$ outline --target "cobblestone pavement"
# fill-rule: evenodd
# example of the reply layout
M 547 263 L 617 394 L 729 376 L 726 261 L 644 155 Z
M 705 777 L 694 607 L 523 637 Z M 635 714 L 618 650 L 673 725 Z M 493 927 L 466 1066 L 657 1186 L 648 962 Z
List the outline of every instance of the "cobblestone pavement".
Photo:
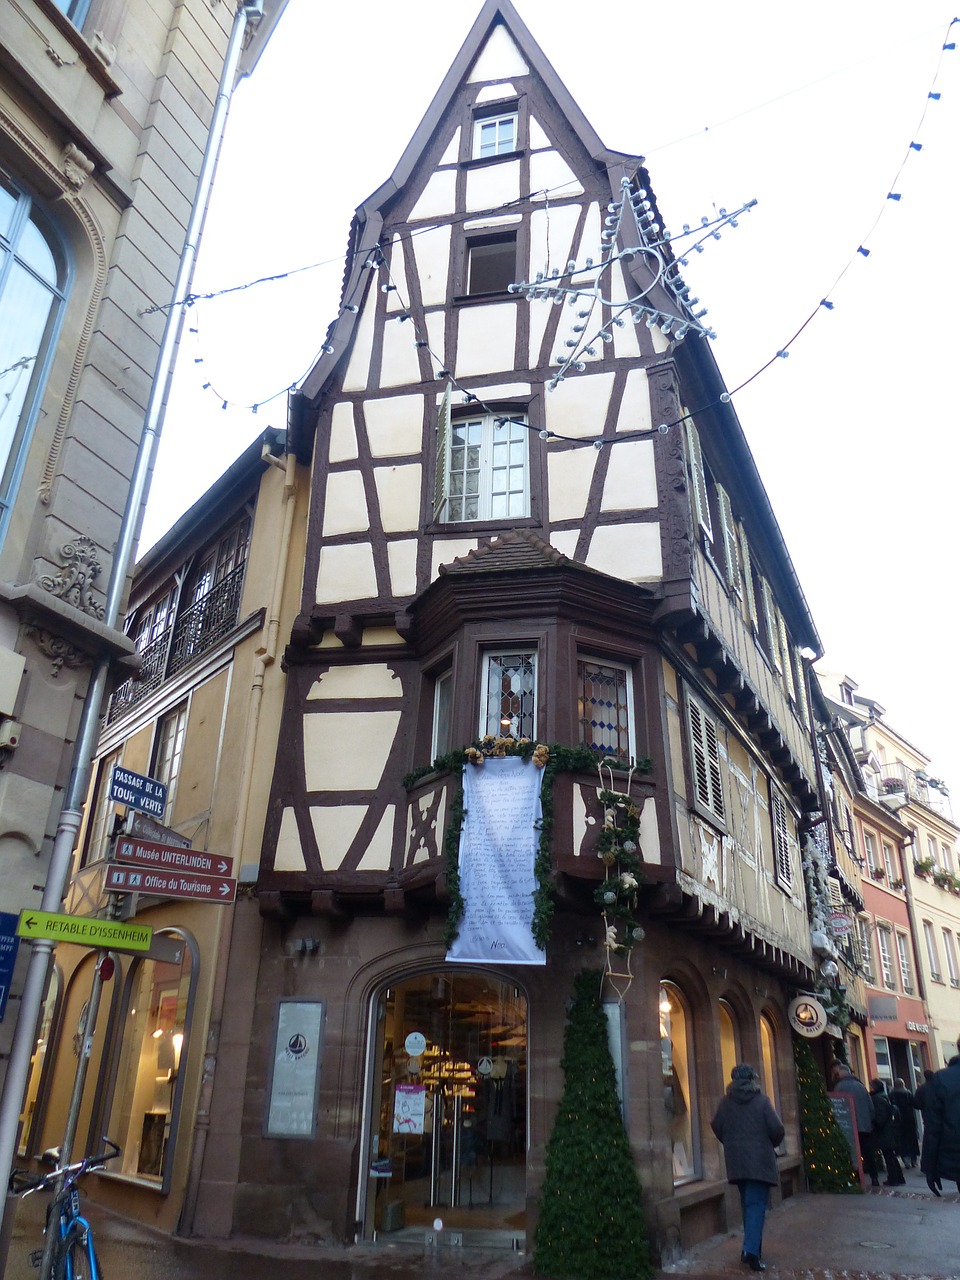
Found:
M 770 1280 L 960 1280 L 960 1197 L 954 1189 L 937 1201 L 928 1191 L 919 1172 L 908 1170 L 906 1187 L 873 1191 L 862 1196 L 802 1195 L 791 1198 L 768 1216 L 763 1245 Z M 528 1280 L 534 1275 L 530 1258 L 506 1251 L 386 1244 L 345 1249 L 306 1245 L 280 1245 L 246 1238 L 214 1243 L 174 1239 L 88 1205 L 106 1280 L 275 1280 L 281 1267 L 284 1280 L 446 1280 Z M 752 1275 L 740 1266 L 740 1232 L 730 1232 L 690 1249 L 682 1260 L 664 1269 L 660 1280 L 725 1280 Z M 39 1208 L 21 1210 L 15 1224 L 4 1280 L 36 1280 L 27 1255 L 39 1242 Z

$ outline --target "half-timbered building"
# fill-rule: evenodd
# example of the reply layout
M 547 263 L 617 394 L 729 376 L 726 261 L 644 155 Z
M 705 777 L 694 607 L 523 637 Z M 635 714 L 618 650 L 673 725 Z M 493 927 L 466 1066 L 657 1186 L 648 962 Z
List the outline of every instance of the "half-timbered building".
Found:
M 784 1192 L 799 1179 L 800 1147 L 787 1003 L 815 978 L 800 848 L 807 817 L 821 806 L 813 758 L 805 659 L 819 653 L 819 640 L 746 442 L 684 282 L 681 254 L 665 237 L 643 158 L 606 149 L 508 1 L 488 0 L 392 176 L 356 211 L 339 314 L 290 413 L 291 448 L 313 441 L 311 506 L 300 611 L 286 646 L 286 695 L 257 888 L 264 925 L 259 967 L 221 1034 L 244 1047 L 242 1138 L 210 1131 L 199 1228 L 370 1239 L 387 1234 L 531 1241 L 547 1143 L 562 1087 L 560 1060 L 566 1009 L 578 970 L 607 967 L 607 1012 L 624 1112 L 660 1254 L 725 1228 L 735 1210 L 708 1122 L 737 1059 L 754 1061 L 788 1128 L 779 1161 Z M 497 738 L 507 758 L 527 740 L 551 748 L 541 793 L 548 865 L 538 864 L 537 957 L 520 964 L 456 952 L 456 911 L 469 896 L 456 862 L 457 838 L 474 813 L 460 786 L 487 769 L 493 796 L 488 832 L 515 819 L 513 794 L 496 795 Z M 624 827 L 620 852 L 637 851 L 629 935 L 608 931 L 604 832 Z M 238 1100 L 213 1086 L 213 1114 Z

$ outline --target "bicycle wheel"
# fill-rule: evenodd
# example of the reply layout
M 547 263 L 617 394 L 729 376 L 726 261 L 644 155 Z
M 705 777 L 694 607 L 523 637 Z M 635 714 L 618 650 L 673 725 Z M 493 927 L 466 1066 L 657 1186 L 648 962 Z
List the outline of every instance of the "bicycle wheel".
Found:
M 102 1280 L 102 1274 L 91 1240 L 88 1246 L 87 1234 L 81 1226 L 74 1224 L 61 1242 L 55 1259 L 54 1274 L 55 1280 Z M 91 1263 L 91 1252 L 94 1256 Z

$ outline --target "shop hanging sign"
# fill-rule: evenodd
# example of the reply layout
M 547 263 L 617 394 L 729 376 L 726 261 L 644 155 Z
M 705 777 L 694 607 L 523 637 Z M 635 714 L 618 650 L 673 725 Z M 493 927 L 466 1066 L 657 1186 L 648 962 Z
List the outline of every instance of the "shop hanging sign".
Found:
M 851 933 L 854 923 L 853 916 L 847 912 L 838 910 L 831 913 L 828 921 L 830 932 L 835 939 L 841 939 L 846 937 Z
M 794 1031 L 807 1038 L 815 1038 L 822 1035 L 827 1025 L 827 1016 L 823 1006 L 814 996 L 803 995 L 795 998 L 788 1007 L 788 1019 Z
M 463 777 L 464 812 L 459 851 L 460 890 L 465 904 L 458 935 L 446 956 L 451 962 L 545 965 L 546 955 L 535 943 L 532 930 L 536 880 L 535 869 L 541 813 L 540 791 L 543 772 L 533 762 L 514 757 L 486 758 L 482 765 L 465 765 Z

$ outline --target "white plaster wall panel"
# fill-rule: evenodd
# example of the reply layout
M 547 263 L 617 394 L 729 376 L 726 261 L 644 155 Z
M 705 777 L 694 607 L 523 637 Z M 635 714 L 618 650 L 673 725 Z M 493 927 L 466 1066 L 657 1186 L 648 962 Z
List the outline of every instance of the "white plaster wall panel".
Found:
M 388 291 L 386 297 L 386 313 L 390 315 L 405 310 L 406 287 L 406 261 L 404 240 L 397 234 L 393 237 L 389 264 L 390 278 L 382 283 L 393 283 L 398 287 Z
M 410 214 L 411 221 L 440 217 L 455 211 L 456 197 L 456 170 L 442 170 L 433 173 Z
M 542 300 L 537 300 L 524 305 L 528 305 L 529 342 L 528 363 L 531 368 L 537 367 L 541 363 L 540 358 L 545 333 L 553 311 L 552 305 Z M 553 364 L 553 350 L 547 350 L 544 354 L 545 362 L 549 364 Z
M 508 370 L 514 366 L 517 316 L 517 306 L 514 302 L 462 308 L 458 313 L 458 336 L 456 374 L 458 379 L 483 374 L 497 369 Z
M 368 843 L 366 851 L 358 862 L 358 871 L 389 870 L 391 863 L 393 827 L 395 811 L 395 805 L 387 806 L 375 833 Z
M 406 395 L 377 400 L 369 400 L 364 403 L 364 418 L 371 455 L 376 458 L 419 454 L 422 442 L 423 397 L 419 395 Z
M 653 429 L 648 378 L 645 369 L 633 369 L 628 372 L 621 402 L 617 426 L 618 431 L 632 431 Z
M 321 549 L 318 572 L 316 597 L 317 603 L 327 603 L 376 597 L 378 593 L 372 548 L 368 542 L 358 544 L 339 546 L 326 546 Z
M 517 96 L 517 91 L 514 85 L 508 81 L 502 81 L 496 84 L 486 85 L 478 91 L 475 102 L 480 105 L 489 102 L 494 102 Z
M 373 791 L 380 785 L 384 768 L 387 763 L 401 715 L 400 710 L 314 713 L 304 716 L 305 783 L 307 791 Z
M 601 511 L 620 511 L 657 508 L 658 502 L 654 457 L 653 440 L 636 441 L 626 441 L 611 446 L 611 456 L 607 471 L 601 502 Z
M 659 580 L 662 576 L 661 542 L 659 523 L 633 523 L 598 527 L 594 532 L 586 558 L 588 566 L 618 578 L 637 583 Z
M 655 797 L 648 797 L 642 805 L 639 826 L 639 839 L 643 857 L 646 862 L 658 864 L 662 862 L 656 803 Z
M 623 317 L 624 323 L 623 327 L 613 326 L 614 340 L 614 353 L 618 359 L 629 359 L 639 357 L 641 353 L 636 328 L 631 317 L 627 314 Z
M 467 210 L 496 209 L 510 202 L 518 200 L 520 195 L 520 161 L 512 161 L 489 166 L 468 171 L 467 177 L 465 206 Z
M 365 663 L 332 667 L 313 682 L 306 700 L 336 700 L 348 698 L 398 698 L 403 696 L 402 683 L 390 667 L 383 663 Z M 366 633 L 363 642 L 367 643 Z
M 467 77 L 469 83 L 504 79 L 515 76 L 522 76 L 529 73 L 529 68 L 512 38 L 502 26 L 498 25 L 494 29 L 479 54 Z
M 401 597 L 415 595 L 417 587 L 417 556 L 418 544 L 416 540 L 406 540 L 398 542 L 390 542 L 387 546 L 388 562 L 392 592 L 395 597 Z
M 381 387 L 414 384 L 420 381 L 419 363 L 415 343 L 417 335 L 412 321 L 402 322 L 394 319 L 384 324 L 380 382 Z
M 329 451 L 329 461 L 334 462 L 349 461 L 358 458 L 358 451 L 352 404 L 345 402 L 339 402 L 334 407 L 331 421 Z
M 323 537 L 330 537 L 348 533 L 362 532 L 369 528 L 369 519 L 361 474 L 359 470 L 331 473 L 327 476 L 323 522 Z
M 299 834 L 293 809 L 289 806 L 283 810 L 280 829 L 275 854 L 274 867 L 275 871 L 292 872 L 303 872 L 306 868 Z
M 571 519 L 583 519 L 598 454 L 594 449 L 578 448 L 563 452 L 551 449 L 548 453 L 548 490 L 549 498 L 548 519 L 552 522 Z
M 454 164 L 458 162 L 459 158 L 460 142 L 460 130 L 459 125 L 454 131 L 453 135 L 439 162 L 442 165 Z
M 590 437 L 598 435 L 602 432 L 613 386 L 614 374 L 610 372 L 599 374 L 573 374 L 565 379 L 552 391 L 545 396 L 546 420 L 547 429 L 563 436 L 576 437 Z
M 522 215 L 516 214 L 494 215 L 481 216 L 464 222 L 462 227 L 466 230 L 485 228 L 492 228 L 522 224 Z
M 432 356 L 437 363 L 436 368 L 447 368 L 447 362 L 445 336 L 445 311 L 434 311 L 426 314 L 425 318 L 427 333 L 427 338 Z
M 529 122 L 530 146 L 532 150 L 550 148 L 553 144 L 535 117 L 531 116 Z
M 561 155 L 556 150 L 536 151 L 530 157 L 530 191 L 534 194 L 533 199 L 544 198 L 536 193 L 547 192 L 549 198 L 561 198 L 583 194 L 584 188 Z
M 327 871 L 334 871 L 339 869 L 367 811 L 367 805 L 339 805 L 335 807 L 311 806 L 310 815 L 323 869 Z
M 431 581 L 437 578 L 439 567 L 451 563 L 454 559 L 464 556 L 470 551 L 476 549 L 479 544 L 477 539 L 454 539 L 445 540 L 435 540 L 432 547 L 432 560 Z
M 528 395 L 531 391 L 531 385 L 527 383 L 503 383 L 505 384 L 487 385 L 477 392 L 486 401 Z M 438 393 L 437 402 L 438 408 L 443 399 L 443 393 Z
M 580 208 L 574 204 L 551 210 L 534 210 L 530 222 L 530 263 L 528 277 L 531 281 L 539 270 L 547 274 L 558 266 L 562 271 L 572 255 L 572 244 Z M 552 304 L 538 299 L 537 304 L 531 303 L 531 311 L 542 310 L 548 313 Z
M 343 390 L 348 392 L 366 389 L 369 381 L 370 362 L 376 322 L 376 292 L 371 292 L 364 303 L 354 333 L 354 340 L 343 384 Z
M 423 306 L 442 305 L 446 302 L 447 292 L 451 228 L 447 226 L 431 228 L 411 241 L 420 285 Z
M 362 636 L 362 645 L 366 648 L 380 646 L 394 646 L 405 643 L 395 628 L 387 626 L 381 627 L 365 627 Z
M 386 533 L 397 533 L 417 530 L 420 522 L 422 466 L 417 463 L 374 468 L 374 475 L 379 501 L 382 526 Z
M 574 559 L 580 532 L 579 528 L 567 530 L 555 530 L 550 533 L 549 542 L 557 550 L 569 558 Z
M 655 328 L 651 331 L 652 335 L 654 350 L 659 354 L 667 352 L 671 346 L 671 341 L 670 337 L 663 334 L 659 328 Z
M 599 206 L 596 202 L 591 202 L 587 214 L 584 225 L 584 232 L 576 253 L 572 255 L 577 259 L 579 266 L 584 266 L 588 257 L 592 258 L 595 263 L 600 261 L 601 254 L 600 247 L 600 234 L 601 226 Z

